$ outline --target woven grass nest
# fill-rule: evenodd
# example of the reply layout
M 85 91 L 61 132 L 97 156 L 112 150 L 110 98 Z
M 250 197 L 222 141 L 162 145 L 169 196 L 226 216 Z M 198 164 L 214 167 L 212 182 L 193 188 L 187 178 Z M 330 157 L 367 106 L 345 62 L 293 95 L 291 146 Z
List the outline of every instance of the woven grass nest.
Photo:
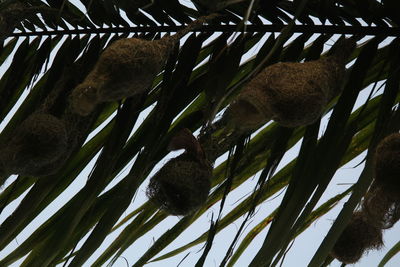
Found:
M 378 228 L 370 224 L 363 213 L 358 211 L 354 213 L 349 223 L 344 230 L 339 238 L 336 242 L 331 252 L 332 256 L 342 262 L 348 264 L 356 263 L 362 256 L 367 250 L 374 249 L 378 249 L 383 246 L 382 235 L 382 231 Z
M 184 29 L 172 36 L 166 36 L 159 40 L 150 41 L 136 38 L 126 38 L 118 40 L 111 44 L 101 55 L 93 70 L 87 76 L 82 83 L 77 86 L 73 91 L 71 97 L 71 106 L 73 111 L 81 116 L 85 116 L 92 112 L 99 103 L 118 100 L 140 94 L 151 88 L 153 81 L 158 73 L 163 69 L 170 54 L 179 42 L 179 39 L 191 31 L 202 26 L 204 22 L 213 19 L 216 15 L 208 15 L 210 16 L 200 18 L 190 24 Z
M 374 182 L 373 184 L 365 196 L 362 205 L 364 212 L 371 224 L 382 229 L 387 229 L 392 227 L 400 218 L 400 203 L 388 195 L 382 187 L 377 186 Z
M 75 112 L 81 115 L 87 115 L 92 112 L 96 105 L 103 102 L 118 100 L 138 94 L 143 92 L 150 88 L 155 77 L 163 68 L 169 53 L 170 47 L 166 46 L 167 42 L 160 41 L 149 41 L 136 38 L 119 39 L 109 46 L 101 55 L 93 70 L 89 74 L 82 83 L 73 90 L 72 97 L 72 107 Z
M 277 63 L 267 67 L 251 80 L 226 111 L 226 115 L 231 122 L 238 128 L 247 129 L 253 129 L 264 124 L 271 119 L 286 127 L 294 127 L 308 125 L 316 121 L 322 114 L 328 102 L 334 97 L 339 94 L 345 70 L 345 65 L 346 59 L 354 48 L 356 44 L 354 40 L 345 39 L 338 46 L 344 49 L 335 49 L 336 51 L 330 55 L 317 60 L 303 63 Z
M 17 174 L 31 176 L 39 176 L 52 174 L 56 171 L 58 166 L 54 166 L 54 163 L 58 161 L 64 154 L 67 149 L 67 131 L 63 122 L 59 119 L 49 114 L 41 113 L 36 113 L 31 115 L 25 120 L 21 124 L 16 130 L 10 141 L 1 149 L 0 156 L 0 161 L 5 172 L 9 174 Z
M 157 205 L 161 209 L 172 215 L 186 215 L 195 211 L 205 203 L 209 193 L 211 185 L 210 180 L 212 173 L 212 167 L 204 157 L 204 153 L 200 151 L 198 142 L 194 143 L 190 143 L 189 138 L 175 142 L 176 145 L 170 146 L 170 149 L 180 149 L 182 144 L 185 148 L 186 152 L 168 161 L 151 179 L 146 193 L 150 201 Z
M 397 201 L 400 201 L 400 133 L 395 133 L 386 137 L 378 144 L 375 155 L 375 178 L 376 184 L 384 190 L 386 195 L 391 198 Z
M 369 220 L 375 225 L 383 229 L 391 228 L 400 218 L 400 136 L 399 132 L 389 135 L 380 141 L 375 152 L 375 178 L 373 183 L 364 198 L 363 205 L 363 209 L 367 215 Z

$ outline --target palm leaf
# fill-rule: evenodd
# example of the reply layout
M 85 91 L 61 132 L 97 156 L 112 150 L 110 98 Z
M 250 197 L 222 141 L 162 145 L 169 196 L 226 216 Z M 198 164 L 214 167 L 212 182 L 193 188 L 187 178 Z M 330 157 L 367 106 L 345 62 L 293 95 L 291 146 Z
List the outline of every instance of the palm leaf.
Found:
M 328 45 L 336 42 L 338 35 L 349 34 L 356 37 L 358 45 L 350 57 L 343 93 L 326 107 L 326 115 L 321 122 L 329 121 L 323 134 L 319 122 L 307 127 L 294 128 L 284 139 L 285 130 L 273 122 L 249 133 L 250 141 L 232 165 L 232 159 L 224 159 L 215 166 L 211 183 L 212 190 L 205 205 L 196 213 L 185 216 L 160 236 L 134 265 L 141 266 L 149 262 L 180 256 L 193 246 L 209 241 L 202 260 L 212 248 L 211 243 L 215 235 L 244 215 L 251 217 L 253 210 L 281 190 L 286 189 L 283 200 L 274 212 L 252 227 L 235 251 L 233 243 L 223 263 L 232 266 L 244 251 L 251 246 L 254 236 L 271 224 L 264 243 L 250 266 L 274 266 L 284 257 L 291 242 L 315 220 L 329 211 L 350 189 L 336 196 L 316 209 L 316 205 L 338 169 L 365 151 L 369 151 L 363 173 L 352 189 L 350 198 L 311 261 L 311 266 L 319 266 L 325 261 L 333 245 L 373 178 L 372 151 L 384 133 L 398 131 L 398 111 L 392 111 L 399 103 L 399 20 L 394 11 L 398 4 L 395 0 L 307 1 L 234 1 L 219 11 L 219 16 L 183 38 L 170 56 L 164 69 L 154 80 L 152 87 L 141 95 L 103 104 L 88 118 L 77 120 L 82 132 L 76 137 L 76 144 L 62 168 L 55 174 L 43 177 L 33 177 L 1 175 L 0 183 L 4 185 L 0 194 L 0 248 L 8 252 L 1 257 L 0 266 L 7 266 L 23 258 L 22 266 L 50 266 L 66 262 L 73 266 L 81 266 L 91 261 L 96 267 L 114 261 L 131 247 L 137 245 L 140 237 L 151 234 L 156 226 L 166 224 L 167 214 L 148 202 L 130 205 L 140 187 L 159 166 L 166 155 L 169 141 L 181 128 L 188 128 L 193 132 L 204 131 L 250 80 L 265 67 L 280 61 L 314 60 L 326 55 Z M 68 107 L 68 93 L 86 78 L 104 49 L 119 38 L 134 37 L 153 40 L 182 29 L 190 22 L 209 12 L 208 7 L 199 1 L 187 2 L 175 0 L 161 1 L 91 0 L 71 1 L 40 0 L 8 1 L 0 2 L 0 61 L 1 67 L 0 90 L 1 146 L 7 144 L 20 124 L 32 113 L 51 101 L 53 114 L 60 117 Z M 250 184 L 251 177 L 262 172 L 261 178 L 249 195 L 213 224 L 213 228 L 205 227 L 194 240 L 173 248 L 169 245 L 214 206 L 242 185 Z M 64 202 L 17 247 L 10 244 L 36 218 L 73 184 L 90 163 L 95 163 L 91 173 L 84 172 L 87 183 Z M 301 152 L 293 160 L 273 171 L 282 156 L 289 153 L 296 144 L 302 144 Z M 109 246 L 103 249 L 96 259 L 90 258 L 112 231 L 121 231 Z M 235 142 L 225 144 L 217 156 L 224 154 L 235 146 Z M 357 98 L 366 92 L 371 94 L 362 105 L 356 103 Z M 383 260 L 384 265 L 396 251 L 395 246 Z M 215 135 L 221 139 L 225 133 L 221 131 Z M 130 214 L 122 216 L 128 210 L 133 210 Z

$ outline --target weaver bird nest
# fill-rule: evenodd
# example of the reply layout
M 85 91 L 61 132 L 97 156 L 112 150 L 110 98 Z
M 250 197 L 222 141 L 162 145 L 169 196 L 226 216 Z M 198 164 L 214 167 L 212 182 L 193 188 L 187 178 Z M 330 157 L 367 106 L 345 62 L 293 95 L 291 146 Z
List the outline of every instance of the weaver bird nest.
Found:
M 185 148 L 186 152 L 168 161 L 151 179 L 146 193 L 150 200 L 163 210 L 172 215 L 185 215 L 194 212 L 204 204 L 208 196 L 211 185 L 210 180 L 212 173 L 212 167 L 205 158 L 200 146 L 196 139 L 189 133 L 185 130 L 177 135 L 171 142 L 169 149 L 173 150 Z
M 400 218 L 400 203 L 388 195 L 383 188 L 378 186 L 375 182 L 369 190 L 365 196 L 362 205 L 364 211 L 368 219 L 373 225 L 382 229 L 387 229 L 392 227 Z
M 328 102 L 340 92 L 345 69 L 345 63 L 348 56 L 354 48 L 356 44 L 354 40 L 343 40 L 338 46 L 344 49 L 337 49 L 329 56 L 313 61 L 302 63 L 278 63 L 267 67 L 251 80 L 226 111 L 225 115 L 230 122 L 237 128 L 247 130 L 252 130 L 272 119 L 279 123 L 280 125 L 288 127 L 294 127 L 312 124 L 321 116 Z
M 39 176 L 52 174 L 56 171 L 58 166 L 52 165 L 61 158 L 67 150 L 67 133 L 64 122 L 50 114 L 40 113 L 36 113 L 28 117 L 16 130 L 12 138 L 1 151 L 0 160 L 6 173 L 13 174 L 17 174 L 31 176 Z
M 357 262 L 367 250 L 372 249 L 379 249 L 383 245 L 382 236 L 382 230 L 370 224 L 362 212 L 355 212 L 349 223 L 344 230 L 339 238 L 336 242 L 331 252 L 332 256 L 342 262 L 347 264 L 351 264 Z
M 381 141 L 377 147 L 375 157 L 375 179 L 377 186 L 381 187 L 389 197 L 394 199 L 400 201 L 400 133 L 395 133 L 388 136 Z
M 200 27 L 206 22 L 215 18 L 216 14 L 212 14 L 198 19 L 191 23 L 184 29 L 172 36 L 166 36 L 159 40 L 149 41 L 136 38 L 126 38 L 118 40 L 111 44 L 101 55 L 93 70 L 89 74 L 82 83 L 77 86 L 72 92 L 71 101 L 72 110 L 81 116 L 85 116 L 92 112 L 99 103 L 118 100 L 140 94 L 151 88 L 153 81 L 158 73 L 163 69 L 170 54 L 175 48 L 181 38 L 189 32 Z
M 386 137 L 378 144 L 375 155 L 375 177 L 374 182 L 364 198 L 363 204 L 363 208 L 368 216 L 368 218 L 372 223 L 381 228 L 386 229 L 392 227 L 400 218 L 400 183 L 399 179 L 400 173 L 400 133 L 395 133 Z
M 93 70 L 89 74 L 82 83 L 75 88 L 72 93 L 72 109 L 79 114 L 85 116 L 92 112 L 96 105 L 103 102 L 118 100 L 138 94 L 142 93 L 151 87 L 153 81 L 156 76 L 163 68 L 171 47 L 165 45 L 169 43 L 162 40 L 156 41 L 150 41 L 134 38 L 119 39 L 109 46 L 101 55 Z

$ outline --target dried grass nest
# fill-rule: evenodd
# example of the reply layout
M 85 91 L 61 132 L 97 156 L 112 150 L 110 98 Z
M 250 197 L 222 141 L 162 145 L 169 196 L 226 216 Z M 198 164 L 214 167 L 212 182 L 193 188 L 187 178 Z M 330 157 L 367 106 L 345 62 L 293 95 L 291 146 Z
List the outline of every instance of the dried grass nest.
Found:
M 151 179 L 146 193 L 150 200 L 162 209 L 172 215 L 185 215 L 195 211 L 204 204 L 208 196 L 211 185 L 210 180 L 212 172 L 211 166 L 202 163 L 198 159 L 187 153 L 186 153 L 172 159 L 165 164 Z
M 6 173 L 13 174 L 17 174 L 31 176 L 39 176 L 52 174 L 56 170 L 56 166 L 49 168 L 51 166 L 62 157 L 67 149 L 67 131 L 64 122 L 52 115 L 44 113 L 34 113 L 24 120 L 16 130 L 10 141 L 1 149 L 0 156 L 0 161 L 3 169 Z
M 383 246 L 382 235 L 382 230 L 370 224 L 363 212 L 358 211 L 354 213 L 349 223 L 344 230 L 339 238 L 336 242 L 331 252 L 332 257 L 333 257 L 344 263 L 349 264 L 356 263 L 368 249 L 378 249 Z
M 383 189 L 386 195 L 396 201 L 400 201 L 400 133 L 394 133 L 384 138 L 378 145 L 375 154 L 375 181 L 377 185 Z
M 311 124 L 319 118 L 328 102 L 334 87 L 338 86 L 338 80 L 332 77 L 329 64 L 322 60 L 302 63 L 279 63 L 269 66 L 252 80 L 250 82 L 229 109 L 230 114 L 236 120 L 235 124 L 251 128 L 255 126 L 261 125 L 271 119 L 286 127 L 294 127 Z
M 394 133 L 381 140 L 376 149 L 375 158 L 375 178 L 373 183 L 364 198 L 363 205 L 363 209 L 371 222 L 373 224 L 383 229 L 391 228 L 400 218 L 400 133 Z
M 71 100 L 72 110 L 78 114 L 85 116 L 92 112 L 96 105 L 103 102 L 118 100 L 141 93 L 150 88 L 155 77 L 163 68 L 171 48 L 172 43 L 163 40 L 153 41 L 149 41 L 136 38 L 124 38 L 116 41 L 109 46 L 101 55 L 93 70 L 89 74 L 82 83 L 75 88 L 72 93 Z
M 387 229 L 392 227 L 400 218 L 400 203 L 388 195 L 382 187 L 377 186 L 374 182 L 373 184 L 364 197 L 362 205 L 364 212 L 371 224 L 381 229 Z
M 72 111 L 82 116 L 86 116 L 93 111 L 97 104 L 104 102 L 119 100 L 142 93 L 151 88 L 153 81 L 158 73 L 163 69 L 170 54 L 179 42 L 179 39 L 192 30 L 199 28 L 206 22 L 215 18 L 216 14 L 211 15 L 199 18 L 191 23 L 185 28 L 172 36 L 166 36 L 158 40 L 149 41 L 137 38 L 126 38 L 115 41 L 101 54 L 99 59 L 94 68 L 85 79 L 85 80 L 74 89 L 71 96 L 71 103 Z
M 185 149 L 184 153 L 168 161 L 151 179 L 147 191 L 148 198 L 159 207 L 172 215 L 185 215 L 194 212 L 204 204 L 208 196 L 211 185 L 212 166 L 206 158 L 202 147 L 198 141 L 188 129 L 183 129 L 174 136 L 169 143 L 168 150 L 172 151 L 174 150 Z
M 336 49 L 335 53 L 317 60 L 301 63 L 295 63 L 291 62 L 283 63 L 277 63 L 267 67 L 250 81 L 230 106 L 225 113 L 229 121 L 238 128 L 249 130 L 261 126 L 271 119 L 286 127 L 294 127 L 312 124 L 321 116 L 328 102 L 341 91 L 341 85 L 345 70 L 345 63 L 346 59 L 355 46 L 355 40 L 345 40 L 339 45 L 346 48 L 343 52 Z

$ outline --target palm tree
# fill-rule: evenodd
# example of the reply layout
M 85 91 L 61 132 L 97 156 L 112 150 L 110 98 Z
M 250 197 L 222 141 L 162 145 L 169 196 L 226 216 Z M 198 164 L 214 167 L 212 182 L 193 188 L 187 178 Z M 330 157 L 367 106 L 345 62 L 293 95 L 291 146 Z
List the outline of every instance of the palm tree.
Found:
M 133 266 L 142 266 L 152 260 L 185 255 L 187 250 L 197 244 L 206 244 L 196 266 L 202 266 L 212 247 L 214 236 L 241 217 L 245 218 L 234 238 L 225 244 L 229 248 L 220 266 L 233 266 L 259 233 L 269 226 L 266 237 L 254 258 L 249 260 L 250 266 L 275 266 L 283 259 L 292 241 L 315 221 L 328 212 L 345 197 L 349 197 L 308 266 L 327 265 L 333 260 L 331 250 L 348 224 L 374 179 L 374 149 L 383 137 L 399 130 L 400 28 L 397 12 L 399 4 L 397 0 L 299 1 L 215 1 L 193 0 L 194 4 L 176 0 L 110 1 L 5 0 L 0 3 L 0 36 L 3 46 L 0 52 L 0 61 L 3 75 L 0 80 L 0 116 L 4 126 L 0 136 L 0 166 L 3 189 L 0 195 L 0 210 L 12 209 L 12 214 L 2 217 L 0 229 L 0 251 L 6 247 L 45 209 L 71 185 L 85 168 L 92 166 L 84 186 L 55 210 L 48 220 L 37 226 L 28 237 L 0 261 L 0 266 L 7 266 L 23 258 L 22 266 L 84 265 L 111 232 L 120 231 L 118 237 L 95 258 L 94 267 L 115 262 L 129 247 L 137 245 L 137 240 L 165 222 L 170 213 L 182 214 L 177 223 L 163 233 Z M 331 78 L 329 88 L 343 89 L 325 94 L 317 117 L 303 124 L 285 125 L 275 111 L 246 127 L 240 127 L 253 118 L 243 112 L 262 114 L 253 107 L 243 107 L 255 100 L 246 100 L 247 85 L 262 74 L 271 77 L 272 66 L 281 61 L 278 77 L 294 77 L 287 62 L 317 62 L 325 62 L 323 73 L 312 80 L 318 86 Z M 210 179 L 210 195 L 188 211 L 167 209 L 166 199 L 156 202 L 153 194 L 143 205 L 131 204 L 136 194 L 145 194 L 137 188 L 149 181 L 155 170 L 167 165 L 163 159 L 171 150 L 183 148 L 187 151 L 180 157 L 190 158 L 189 176 L 180 185 L 202 178 Z M 222 211 L 228 194 L 258 174 L 259 178 L 252 192 L 223 217 L 221 211 L 200 237 L 166 254 L 159 253 L 217 203 Z M 367 150 L 364 167 L 357 182 L 322 205 L 317 205 L 337 170 Z M 279 192 L 285 192 L 278 208 L 250 229 L 245 227 L 257 208 Z M 278 166 L 284 156 L 296 144 L 302 145 L 295 159 L 283 166 Z M 116 46 L 134 38 L 143 45 L 136 51 L 135 45 Z M 181 192 L 173 191 L 177 206 L 186 204 Z M 187 163 L 178 162 L 171 169 L 181 174 Z M 387 262 L 400 248 L 397 244 L 382 261 Z M 297 80 L 308 75 L 304 64 L 294 68 L 302 71 Z M 348 49 L 342 45 L 347 39 L 358 44 Z M 336 68 L 347 67 L 343 75 L 335 76 Z M 364 103 L 356 104 L 357 97 L 366 93 Z M 336 55 L 342 55 L 340 63 L 329 61 Z M 226 152 L 230 153 L 221 160 L 213 161 Z M 114 57 L 113 47 L 122 53 Z M 328 123 L 321 127 L 321 118 Z M 293 116 L 303 112 L 299 108 Z

